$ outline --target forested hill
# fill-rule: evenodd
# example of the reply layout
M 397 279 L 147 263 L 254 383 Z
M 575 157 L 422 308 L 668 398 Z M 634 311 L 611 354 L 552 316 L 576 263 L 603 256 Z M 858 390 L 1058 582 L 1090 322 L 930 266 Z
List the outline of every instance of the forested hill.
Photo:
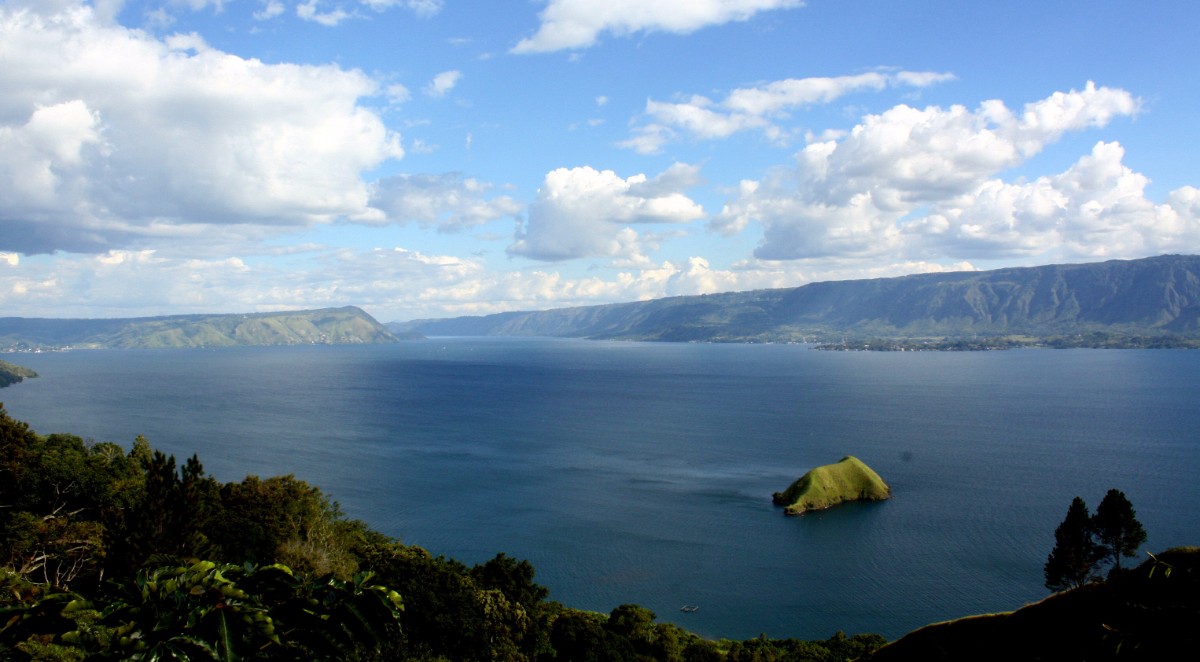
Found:
M 22 381 L 27 378 L 38 377 L 37 373 L 29 369 L 0 360 L 0 388 L 2 388 Z
M 74 348 L 168 348 L 264 345 L 375 343 L 395 342 L 397 338 L 375 319 L 355 306 L 314 310 L 248 314 L 192 315 L 119 319 L 74 319 L 0 318 L 0 349 Z
M 1136 260 L 1004 269 L 990 271 L 923 274 L 894 278 L 814 283 L 796 288 L 668 298 L 642 302 L 395 324 L 388 328 L 432 335 L 528 335 L 680 341 L 782 341 L 826 339 L 835 334 L 888 338 L 1000 336 L 1065 337 L 1085 335 L 1130 338 L 1200 338 L 1200 256 L 1169 255 Z

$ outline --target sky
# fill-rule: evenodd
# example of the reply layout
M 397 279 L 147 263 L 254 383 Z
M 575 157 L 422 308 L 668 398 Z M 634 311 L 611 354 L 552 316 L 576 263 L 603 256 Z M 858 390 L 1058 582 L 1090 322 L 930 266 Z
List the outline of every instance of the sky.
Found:
M 1194 43 L 1200 3 L 1181 1 L 711 0 L 0 0 L 0 316 L 86 318 L 273 311 L 357 305 L 383 322 L 643 300 L 669 296 L 796 286 L 816 281 L 1132 258 L 1200 251 L 1200 51 Z

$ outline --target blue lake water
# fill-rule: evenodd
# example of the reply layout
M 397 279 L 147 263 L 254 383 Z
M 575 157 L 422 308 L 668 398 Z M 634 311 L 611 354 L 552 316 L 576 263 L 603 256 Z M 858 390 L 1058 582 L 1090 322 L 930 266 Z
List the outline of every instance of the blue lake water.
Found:
M 665 344 L 535 339 L 445 338 L 393 345 L 158 351 L 95 351 L 11 356 L 42 375 L 0 392 L 10 414 L 43 433 L 66 432 L 128 446 L 137 433 L 180 457 L 198 453 L 209 472 L 222 480 L 290 473 L 321 487 L 352 516 L 404 541 L 475 564 L 501 552 L 532 561 L 554 600 L 601 612 L 630 601 L 708 637 L 826 637 L 837 631 L 878 632 L 892 639 L 922 624 L 968 614 L 1012 609 L 1044 596 L 1042 566 L 1072 496 L 1081 495 L 1093 509 L 1111 486 L 1128 494 L 1149 534 L 1148 551 L 1200 542 L 1200 351 L 1032 350 L 974 353 L 822 353 L 802 346 Z M 856 454 L 892 485 L 894 499 L 787 519 L 769 498 L 810 468 Z

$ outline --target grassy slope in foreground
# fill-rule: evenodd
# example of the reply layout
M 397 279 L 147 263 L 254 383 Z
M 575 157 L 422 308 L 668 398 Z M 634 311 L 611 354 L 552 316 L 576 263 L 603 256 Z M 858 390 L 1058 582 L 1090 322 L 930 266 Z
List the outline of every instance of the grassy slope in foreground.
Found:
M 1200 640 L 1200 547 L 1170 549 L 1133 569 L 1120 571 L 1103 583 L 1094 583 L 1053 595 L 1013 612 L 973 616 L 926 626 L 908 634 L 862 659 L 869 662 L 967 660 L 982 662 L 1020 660 L 1093 661 L 1135 662 L 1145 660 L 1194 659 Z
M 799 515 L 810 510 L 824 509 L 846 501 L 863 500 L 882 500 L 890 498 L 890 488 L 875 471 L 853 456 L 847 456 L 837 463 L 814 468 L 793 483 L 784 491 L 773 494 L 774 503 L 785 507 L 785 515 Z
M 20 382 L 24 379 L 38 377 L 37 373 L 30 369 L 19 366 L 0 360 L 0 387 L 8 386 Z

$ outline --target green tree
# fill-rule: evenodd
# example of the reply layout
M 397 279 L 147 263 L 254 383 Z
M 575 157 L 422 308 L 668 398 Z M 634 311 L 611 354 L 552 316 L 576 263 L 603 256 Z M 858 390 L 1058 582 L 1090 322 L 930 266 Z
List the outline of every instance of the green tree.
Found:
M 495 589 L 501 591 L 509 601 L 522 604 L 529 610 L 548 596 L 549 590 L 534 582 L 535 570 L 529 561 L 515 559 L 499 552 L 495 557 L 483 564 L 474 566 L 471 570 L 471 577 L 484 589 Z
M 671 662 L 682 659 L 683 646 L 676 628 L 667 624 L 655 624 L 656 613 L 646 608 L 632 604 L 624 604 L 612 609 L 605 627 L 609 632 L 630 643 L 638 659 Z
M 211 556 L 214 551 L 205 533 L 214 519 L 219 519 L 219 486 L 213 478 L 205 476 L 203 468 L 195 454 L 186 462 L 181 471 L 177 471 L 175 457 L 156 450 L 147 456 L 148 447 L 136 443 L 129 457 L 141 465 L 144 481 L 128 498 L 126 507 L 108 510 L 105 517 L 106 569 L 115 576 L 129 576 L 156 554 L 163 554 L 194 558 Z
M 518 560 L 501 553 L 485 563 L 472 567 L 470 574 L 478 588 L 477 596 L 484 606 L 485 620 L 506 624 L 502 629 L 506 636 L 499 639 L 493 631 L 493 659 L 497 658 L 497 643 L 505 643 L 515 647 L 519 655 L 533 660 L 540 650 L 548 646 L 547 609 L 543 602 L 550 591 L 534 582 L 535 569 L 528 560 Z
M 1097 564 L 1103 552 L 1094 541 L 1092 520 L 1085 502 L 1077 495 L 1070 504 L 1065 518 L 1055 531 L 1055 545 L 1049 555 L 1044 567 L 1045 587 L 1055 591 L 1082 586 L 1092 580 L 1095 576 Z
M 319 574 L 333 573 L 344 579 L 357 571 L 357 564 L 347 550 L 343 539 L 352 534 L 356 524 L 344 520 L 338 504 L 329 500 L 320 490 L 290 475 L 261 479 L 256 476 L 249 476 L 239 483 L 227 483 L 220 490 L 221 518 L 215 521 L 209 531 L 211 537 L 229 560 L 263 563 L 281 562 L 300 572 Z
M 1121 568 L 1121 556 L 1134 557 L 1139 547 L 1146 541 L 1147 535 L 1141 523 L 1137 520 L 1135 511 L 1124 493 L 1116 489 L 1110 489 L 1099 505 L 1092 519 L 1092 525 L 1096 535 L 1104 551 L 1105 559 L 1112 562 L 1114 572 Z
M 11 418 L 0 402 L 0 524 L 4 524 L 4 517 L 13 511 L 23 493 L 21 486 L 28 470 L 27 460 L 32 448 L 37 442 L 37 435 L 29 428 L 28 424 Z
M 695 637 L 689 641 L 684 649 L 682 655 L 683 662 L 721 662 L 724 658 L 717 646 L 716 642 L 700 639 L 699 637 Z
M 134 464 L 126 459 L 120 448 L 110 444 L 96 444 L 73 435 L 59 434 L 40 436 L 10 419 L 0 409 L 0 563 L 31 579 L 61 589 L 99 583 L 105 550 L 102 513 L 120 503 L 114 486 L 138 473 Z
M 401 617 L 401 627 L 405 635 L 407 656 L 414 659 L 480 660 L 489 658 L 488 634 L 484 629 L 484 608 L 477 599 L 477 588 L 464 565 L 455 560 L 432 556 L 428 551 L 416 546 L 407 546 L 394 542 L 389 544 L 375 545 L 366 550 L 365 566 L 376 572 L 381 582 L 392 587 L 404 596 L 406 608 Z
M 566 610 L 555 619 L 551 627 L 550 640 L 554 653 L 552 660 L 576 662 L 619 662 L 636 659 L 636 654 L 630 641 L 626 638 L 604 626 L 603 616 L 572 610 Z

